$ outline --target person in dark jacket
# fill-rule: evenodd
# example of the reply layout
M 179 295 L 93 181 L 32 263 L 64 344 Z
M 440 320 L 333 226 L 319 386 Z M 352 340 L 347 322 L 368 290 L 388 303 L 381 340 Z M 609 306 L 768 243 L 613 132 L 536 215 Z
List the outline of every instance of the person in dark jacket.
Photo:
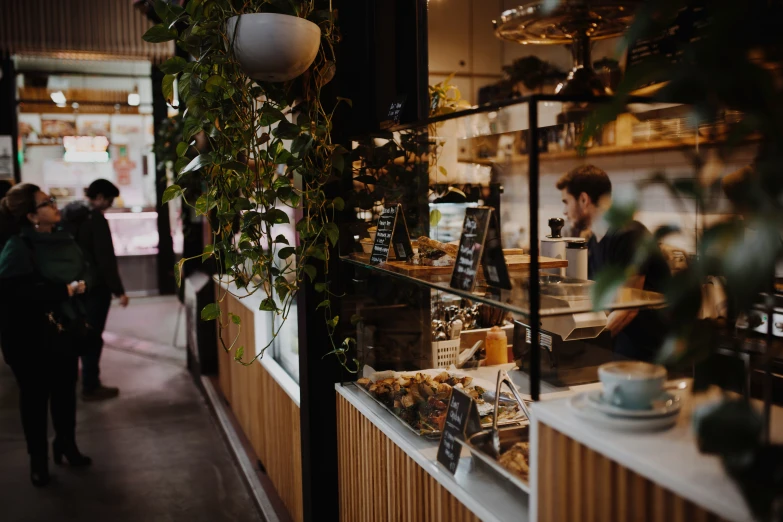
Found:
M 75 296 L 83 292 L 93 282 L 81 251 L 71 236 L 58 227 L 61 217 L 54 200 L 33 184 L 20 184 L 11 189 L 0 204 L 0 219 L 15 226 L 18 232 L 8 239 L 0 254 L 0 294 L 6 298 L 0 302 L 0 343 L 5 361 L 12 369 L 20 389 L 20 410 L 31 466 L 31 481 L 40 487 L 49 483 L 47 424 L 47 406 L 49 406 L 56 435 L 53 445 L 54 460 L 58 465 L 65 458 L 71 466 L 87 466 L 92 460 L 81 454 L 75 442 L 76 408 L 76 384 L 78 373 L 77 347 L 83 343 L 82 338 L 87 327 L 83 305 Z
M 97 179 L 85 191 L 87 200 L 83 202 L 75 202 L 67 205 L 63 211 L 64 219 L 85 255 L 89 264 L 94 267 L 96 274 L 96 284 L 82 297 L 86 307 L 92 335 L 81 354 L 82 368 L 82 395 L 84 400 L 102 400 L 116 397 L 119 393 L 119 388 L 106 386 L 101 383 L 99 366 L 103 345 L 103 335 L 113 295 L 119 298 L 121 306 L 126 307 L 129 301 L 127 297 L 120 277 L 110 229 L 104 214 L 113 204 L 114 199 L 119 196 L 119 189 L 107 179 Z

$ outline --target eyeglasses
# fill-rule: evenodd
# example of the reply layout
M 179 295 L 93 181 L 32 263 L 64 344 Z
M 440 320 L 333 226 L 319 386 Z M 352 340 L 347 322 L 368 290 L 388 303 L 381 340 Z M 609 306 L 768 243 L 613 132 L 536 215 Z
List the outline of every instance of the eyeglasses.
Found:
M 49 206 L 53 208 L 57 208 L 57 199 L 53 196 L 46 201 L 41 203 L 35 206 L 36 210 L 37 210 L 41 208 Z

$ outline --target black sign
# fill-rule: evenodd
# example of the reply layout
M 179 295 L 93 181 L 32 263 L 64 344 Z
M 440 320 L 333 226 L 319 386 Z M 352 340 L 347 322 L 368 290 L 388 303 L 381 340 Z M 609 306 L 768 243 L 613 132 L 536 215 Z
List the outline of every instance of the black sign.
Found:
M 468 395 L 453 387 L 437 455 L 437 461 L 444 465 L 452 474 L 456 472 L 461 452 L 461 445 L 457 440 L 465 438 L 466 432 L 470 434 L 475 433 L 481 430 L 479 413 L 474 400 Z
M 370 264 L 375 265 L 387 262 L 390 248 L 394 250 L 396 260 L 405 261 L 412 257 L 413 251 L 403 211 L 400 204 L 384 208 L 380 216 L 377 225 L 377 229 L 372 251 L 370 255 Z M 401 226 L 397 225 L 401 222 Z
M 509 290 L 512 288 L 505 257 L 503 252 L 501 238 L 497 216 L 493 209 L 491 213 L 486 239 L 484 243 L 484 251 L 482 259 L 484 276 L 488 284 L 492 286 Z
M 485 277 L 489 285 L 510 289 L 511 285 L 501 243 L 497 223 L 493 221 L 494 216 L 492 207 L 475 207 L 466 209 L 466 213 L 454 268 L 452 274 L 450 285 L 453 288 L 466 291 L 472 291 L 475 286 L 478 268 L 483 259 Z
M 400 123 L 402 113 L 406 100 L 407 96 L 400 96 L 391 103 L 385 122 L 384 120 L 381 124 L 381 128 L 385 129 L 391 127 Z

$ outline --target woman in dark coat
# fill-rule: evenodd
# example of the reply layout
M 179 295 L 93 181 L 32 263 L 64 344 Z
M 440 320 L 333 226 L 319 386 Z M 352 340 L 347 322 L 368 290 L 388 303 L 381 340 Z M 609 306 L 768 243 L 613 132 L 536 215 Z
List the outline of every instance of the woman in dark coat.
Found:
M 80 453 L 75 441 L 76 405 L 76 384 L 78 372 L 77 348 L 86 332 L 82 304 L 73 296 L 84 292 L 90 277 L 80 249 L 71 236 L 59 228 L 60 214 L 55 201 L 33 184 L 21 184 L 12 188 L 0 202 L 0 218 L 4 223 L 4 229 L 16 232 L 8 237 L 0 255 L 0 292 L 3 309 L 0 313 L 0 344 L 5 360 L 11 367 L 19 385 L 21 417 L 31 463 L 31 480 L 35 486 L 44 486 L 49 482 L 48 461 L 47 410 L 49 405 L 56 436 L 53 445 L 53 458 L 58 465 L 65 458 L 71 466 L 88 466 L 92 461 Z

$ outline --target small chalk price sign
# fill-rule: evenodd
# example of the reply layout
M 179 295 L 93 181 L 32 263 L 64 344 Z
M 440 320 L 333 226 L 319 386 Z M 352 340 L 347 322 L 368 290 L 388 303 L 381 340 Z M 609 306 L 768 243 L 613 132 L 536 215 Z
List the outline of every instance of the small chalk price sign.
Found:
M 391 104 L 385 120 L 381 124 L 381 128 L 386 129 L 399 124 L 401 119 L 402 112 L 406 102 L 407 96 L 398 96 Z
M 502 249 L 498 227 L 493 208 L 485 207 L 467 208 L 454 267 L 450 283 L 451 287 L 459 290 L 472 291 L 475 286 L 479 266 L 483 261 L 483 268 L 486 281 L 491 286 L 510 289 L 511 285 L 504 255 Z
M 437 461 L 446 467 L 450 473 L 455 474 L 458 465 L 462 446 L 458 440 L 464 440 L 466 434 L 472 434 L 481 430 L 479 413 L 473 398 L 457 389 L 453 388 L 437 455 Z
M 406 261 L 412 257 L 413 250 L 401 204 L 397 204 L 386 208 L 382 211 L 377 224 L 377 229 L 372 251 L 370 255 L 370 264 L 375 265 L 387 262 L 390 250 L 394 251 L 395 259 L 399 261 Z

